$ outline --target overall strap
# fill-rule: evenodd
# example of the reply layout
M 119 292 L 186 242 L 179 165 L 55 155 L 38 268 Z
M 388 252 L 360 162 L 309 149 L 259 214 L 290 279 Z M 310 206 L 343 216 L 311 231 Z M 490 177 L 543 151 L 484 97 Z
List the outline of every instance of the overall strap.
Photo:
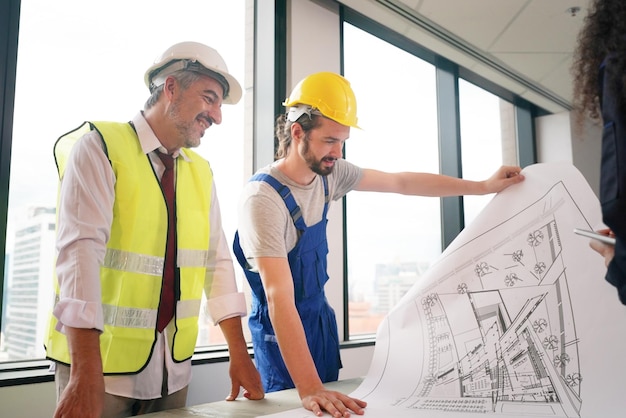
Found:
M 269 174 L 264 173 L 260 173 L 253 176 L 249 181 L 264 181 L 273 187 L 283 200 L 288 210 L 297 229 L 302 230 L 306 229 L 306 225 L 303 220 L 301 208 L 297 204 L 288 186 L 284 185 L 275 178 Z M 323 215 L 322 219 L 326 219 L 329 205 L 329 197 L 328 184 L 326 176 L 322 176 L 322 179 L 324 187 L 325 201 Z
M 325 203 L 324 208 L 323 215 L 322 219 L 326 219 L 329 206 L 329 195 L 327 178 L 326 176 L 322 176 L 323 186 L 324 184 Z
M 288 186 L 284 185 L 271 175 L 262 173 L 253 176 L 249 181 L 264 181 L 274 188 L 283 200 L 297 229 L 304 231 L 307 227 L 302 216 L 301 208 L 298 206 Z

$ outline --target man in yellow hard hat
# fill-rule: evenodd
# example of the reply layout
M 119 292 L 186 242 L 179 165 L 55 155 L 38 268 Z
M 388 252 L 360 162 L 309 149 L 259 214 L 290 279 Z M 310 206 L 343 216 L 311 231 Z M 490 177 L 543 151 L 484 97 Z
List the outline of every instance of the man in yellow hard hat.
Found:
M 248 353 L 240 318 L 246 315 L 245 298 L 237 289 L 232 261 L 222 227 L 219 207 L 209 163 L 189 148 L 198 146 L 207 128 L 222 121 L 221 103 L 238 103 L 243 91 L 216 50 L 200 43 L 183 41 L 167 49 L 146 72 L 145 81 L 151 93 L 144 107 L 129 123 L 89 122 L 57 141 L 54 151 L 61 182 L 58 211 L 56 300 L 46 343 L 47 357 L 54 360 L 58 399 L 55 418 L 125 417 L 185 406 L 188 386 L 191 379 L 191 361 L 198 333 L 198 316 L 203 290 L 208 298 L 208 307 L 213 320 L 220 325 L 228 344 L 232 385 L 227 400 L 234 400 L 243 386 L 245 396 L 251 399 L 263 399 L 264 394 L 259 375 Z
M 304 407 L 320 416 L 323 410 L 336 417 L 346 417 L 351 413 L 364 414 L 365 402 L 325 388 L 322 383 L 337 380 L 341 363 L 335 314 L 325 298 L 324 285 L 328 279 L 327 268 L 326 215 L 331 202 L 339 199 L 352 190 L 387 192 L 425 196 L 448 196 L 495 193 L 523 180 L 520 167 L 504 165 L 488 180 L 477 182 L 436 174 L 420 173 L 390 173 L 360 168 L 342 159 L 342 148 L 352 129 L 358 127 L 356 99 L 349 82 L 337 73 L 319 72 L 308 76 L 298 83 L 284 103 L 288 112 L 277 119 L 276 132 L 279 142 L 276 161 L 256 173 L 245 186 L 240 201 L 238 230 L 234 244 L 235 253 L 253 290 L 253 305 L 249 323 L 252 334 L 256 364 L 260 371 L 265 390 L 269 392 L 296 386 Z

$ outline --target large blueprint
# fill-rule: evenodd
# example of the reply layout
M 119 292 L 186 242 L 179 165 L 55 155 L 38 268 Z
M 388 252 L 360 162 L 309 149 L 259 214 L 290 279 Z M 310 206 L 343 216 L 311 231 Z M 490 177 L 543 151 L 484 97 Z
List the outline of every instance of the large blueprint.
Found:
M 620 304 L 615 289 L 604 280 L 604 260 L 589 248 L 589 239 L 573 234 L 573 228 L 599 229 L 602 225 L 598 200 L 581 174 L 569 163 L 532 165 L 523 170 L 527 180 L 496 195 L 475 221 L 462 232 L 389 314 L 379 328 L 372 364 L 363 382 L 352 395 L 368 402 L 366 417 L 471 417 L 476 415 L 506 417 L 626 417 L 626 308 Z M 302 409 L 274 416 L 291 417 L 313 416 Z

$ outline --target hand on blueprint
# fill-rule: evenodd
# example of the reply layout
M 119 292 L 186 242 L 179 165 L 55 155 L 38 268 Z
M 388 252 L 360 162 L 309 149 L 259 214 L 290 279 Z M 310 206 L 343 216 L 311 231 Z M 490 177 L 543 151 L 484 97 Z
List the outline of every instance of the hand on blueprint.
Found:
M 352 398 L 342 393 L 323 389 L 307 396 L 302 396 L 302 403 L 305 408 L 312 411 L 317 416 L 322 416 L 324 410 L 332 416 L 336 418 L 349 418 L 352 412 L 360 416 L 364 414 L 363 408 L 367 407 L 367 402 L 354 398 Z
M 612 245 L 606 244 L 592 238 L 589 243 L 590 247 L 604 257 L 605 261 L 605 265 L 608 267 L 609 263 L 610 263 L 614 256 L 615 247 Z M 596 231 L 602 234 L 610 236 L 615 236 L 610 229 L 603 229 Z
M 238 396 L 241 388 L 244 387 L 243 396 L 248 399 L 253 400 L 264 399 L 264 391 L 259 373 L 248 353 L 241 329 L 241 320 L 237 317 L 221 320 L 220 326 L 228 342 L 230 359 L 229 366 L 229 373 L 231 380 L 231 388 L 230 393 L 226 398 L 227 401 L 234 401 Z
M 257 370 L 252 362 L 243 362 L 235 363 L 231 361 L 229 373 L 231 377 L 231 389 L 230 393 L 226 398 L 227 401 L 233 401 L 238 397 L 241 386 L 244 389 L 243 394 L 244 397 L 251 400 L 258 400 L 263 399 L 265 395 L 258 371 Z
M 485 194 L 493 193 L 497 193 L 514 184 L 521 182 L 525 178 L 521 173 L 521 168 L 517 166 L 501 166 L 490 178 L 484 181 L 485 190 Z

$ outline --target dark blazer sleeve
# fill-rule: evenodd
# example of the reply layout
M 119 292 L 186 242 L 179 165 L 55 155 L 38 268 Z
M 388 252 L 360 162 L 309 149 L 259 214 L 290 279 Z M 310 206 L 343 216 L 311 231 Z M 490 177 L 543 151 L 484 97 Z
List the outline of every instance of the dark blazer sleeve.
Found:
M 601 178 L 600 183 L 600 199 L 604 223 L 616 234 L 617 240 L 615 248 L 615 255 L 608 267 L 606 280 L 617 288 L 620 301 L 626 305 L 626 110 L 622 108 L 618 99 L 622 89 L 621 75 L 613 71 L 609 56 L 603 63 L 600 69 L 600 100 L 603 122 Z

